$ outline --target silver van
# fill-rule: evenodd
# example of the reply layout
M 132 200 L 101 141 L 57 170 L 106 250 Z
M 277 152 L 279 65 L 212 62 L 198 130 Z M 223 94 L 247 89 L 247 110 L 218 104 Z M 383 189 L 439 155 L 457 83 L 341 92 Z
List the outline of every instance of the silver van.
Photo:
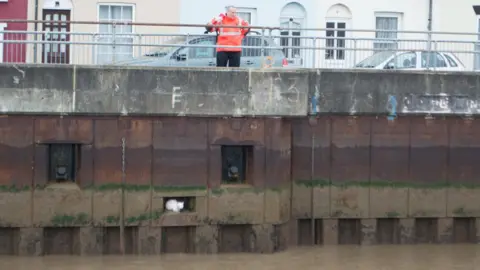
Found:
M 178 36 L 171 39 L 164 43 L 159 48 L 140 57 L 115 63 L 115 65 L 142 66 L 152 66 L 163 67 L 167 66 L 178 67 L 203 67 L 216 66 L 216 47 L 184 47 L 182 45 L 186 44 L 199 46 L 203 45 L 212 46 L 216 45 L 216 35 L 202 35 L 200 36 Z M 243 45 L 241 61 L 240 67 L 252 68 L 273 67 L 277 68 L 287 66 L 288 62 L 280 47 L 276 46 L 270 39 L 263 37 L 255 32 L 250 32 L 243 40 L 242 45 Z M 263 48 L 247 48 L 251 46 L 261 47 L 263 41 Z

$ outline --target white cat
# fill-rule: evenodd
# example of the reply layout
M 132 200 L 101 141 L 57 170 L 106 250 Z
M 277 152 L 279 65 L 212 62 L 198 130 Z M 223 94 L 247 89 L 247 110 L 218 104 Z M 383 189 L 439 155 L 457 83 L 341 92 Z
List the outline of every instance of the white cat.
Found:
M 166 205 L 166 209 L 170 211 L 176 212 L 180 212 L 184 207 L 184 202 L 182 201 L 178 201 L 174 199 L 171 199 L 167 201 Z

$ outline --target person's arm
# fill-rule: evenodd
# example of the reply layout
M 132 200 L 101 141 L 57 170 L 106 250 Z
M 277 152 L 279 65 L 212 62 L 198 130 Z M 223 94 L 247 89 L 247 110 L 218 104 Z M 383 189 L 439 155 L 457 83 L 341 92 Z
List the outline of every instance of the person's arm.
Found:
M 217 30 L 212 26 L 220 24 L 222 20 L 221 14 L 220 16 L 214 17 L 211 21 L 207 23 L 207 27 L 206 28 L 207 32 L 213 32 Z
M 242 31 L 241 32 L 243 36 L 244 36 L 250 32 L 250 28 L 242 28 Z M 244 26 L 249 26 L 248 22 L 244 20 L 243 19 L 241 25 Z

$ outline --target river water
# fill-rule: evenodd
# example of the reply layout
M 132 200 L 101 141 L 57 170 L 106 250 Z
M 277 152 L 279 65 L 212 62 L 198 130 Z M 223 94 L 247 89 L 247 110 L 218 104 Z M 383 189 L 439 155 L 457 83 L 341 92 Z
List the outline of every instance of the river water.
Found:
M 404 270 L 429 270 L 480 269 L 480 245 L 409 245 L 393 246 L 337 246 L 298 248 L 292 248 L 285 252 L 264 255 L 258 254 L 185 255 L 179 254 L 156 256 L 114 256 L 92 257 L 68 256 L 22 257 L 0 257 L 0 269 L 25 270 L 149 270 L 223 270 L 227 269 L 258 270 L 289 270 L 293 269 L 312 270 L 324 269 L 333 270 L 384 270 Z

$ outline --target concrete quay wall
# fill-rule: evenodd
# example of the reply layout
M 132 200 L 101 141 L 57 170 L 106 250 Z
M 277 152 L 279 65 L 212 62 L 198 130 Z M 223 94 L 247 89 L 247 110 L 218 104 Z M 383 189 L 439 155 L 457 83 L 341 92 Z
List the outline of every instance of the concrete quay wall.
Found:
M 293 70 L 271 69 L 266 70 L 206 68 L 154 68 L 48 65 L 16 65 L 0 64 L 0 112 L 60 115 L 108 114 L 113 115 L 168 115 L 191 116 L 283 116 L 287 117 L 323 114 L 371 114 L 375 115 L 390 114 L 396 115 L 409 114 L 478 114 L 480 110 L 479 81 L 475 73 L 440 73 L 375 71 L 302 69 Z
M 48 66 L 0 66 L 0 175 L 0 254 L 36 255 L 59 254 L 121 254 L 120 241 L 125 243 L 125 253 L 141 254 L 243 252 L 277 252 L 294 245 L 448 243 L 464 242 L 477 243 L 480 238 L 479 147 L 480 122 L 477 117 L 476 102 L 480 86 L 473 74 L 437 74 L 308 70 L 287 71 L 172 69 L 124 69 L 108 67 Z M 56 144 L 76 145 L 75 180 L 71 183 L 56 183 L 51 179 L 52 147 Z M 245 184 L 233 185 L 223 183 L 222 168 L 225 160 L 222 149 L 228 146 L 245 147 L 249 151 L 246 159 L 248 176 Z M 190 211 L 177 214 L 165 212 L 165 201 L 171 198 L 190 198 Z M 285 81 L 295 81 L 294 88 Z

